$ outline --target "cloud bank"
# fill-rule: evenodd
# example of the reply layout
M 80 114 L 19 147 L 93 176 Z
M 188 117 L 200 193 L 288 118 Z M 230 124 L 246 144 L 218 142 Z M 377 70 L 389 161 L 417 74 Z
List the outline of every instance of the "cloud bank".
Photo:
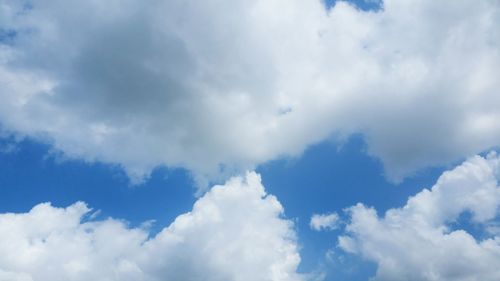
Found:
M 445 172 L 430 190 L 425 189 L 410 199 L 404 207 L 388 210 L 383 217 L 379 217 L 375 209 L 359 204 L 348 209 L 352 221 L 346 226 L 347 234 L 339 238 L 339 246 L 345 251 L 363 256 L 379 266 L 374 280 L 426 280 L 430 281 L 451 280 L 500 280 L 500 233 L 498 226 L 500 211 L 500 187 L 498 183 L 500 176 L 500 158 L 495 152 L 484 158 L 477 156 L 470 159 L 451 171 Z M 465 213 L 470 215 L 470 223 L 476 228 L 480 229 L 484 237 L 475 237 L 464 229 L 455 227 Z
M 69 157 L 120 164 L 134 182 L 140 182 L 157 166 L 182 167 L 192 171 L 199 183 L 224 177 L 278 157 L 299 155 L 309 145 L 336 135 L 364 134 L 370 154 L 380 158 L 385 165 L 388 178 L 396 181 L 420 168 L 449 163 L 500 144 L 500 96 L 498 92 L 500 85 L 500 3 L 495 0 L 475 1 L 387 0 L 380 11 L 365 12 L 341 1 L 328 11 L 320 0 L 223 0 L 199 1 L 185 0 L 153 1 L 147 5 L 137 0 L 86 1 L 66 0 L 26 1 L 0 0 L 0 123 L 4 130 L 20 136 L 28 136 L 49 143 Z
M 117 219 L 94 220 L 90 209 L 82 201 L 66 208 L 56 208 L 47 203 L 37 205 L 30 212 L 17 214 L 12 213 L 0 214 L 0 280 L 5 281 L 83 281 L 94 280 L 141 281 L 180 280 L 291 281 L 305 279 L 295 272 L 300 261 L 292 222 L 282 218 L 283 208 L 274 196 L 266 194 L 257 174 L 249 172 L 245 178 L 232 178 L 222 186 L 215 186 L 196 202 L 191 212 L 180 215 L 173 223 L 151 239 L 146 229 L 127 227 L 126 223 Z

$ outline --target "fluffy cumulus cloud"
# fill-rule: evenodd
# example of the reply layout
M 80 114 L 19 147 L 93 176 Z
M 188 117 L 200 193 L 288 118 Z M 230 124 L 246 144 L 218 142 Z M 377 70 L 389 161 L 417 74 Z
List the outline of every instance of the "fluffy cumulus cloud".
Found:
M 0 122 L 3 130 L 18 136 L 29 136 L 49 143 L 69 157 L 120 164 L 133 180 L 140 182 L 156 166 L 184 167 L 192 171 L 201 184 L 208 179 L 217 179 L 277 157 L 299 155 L 307 146 L 335 135 L 364 134 L 368 144 L 368 153 L 381 158 L 390 179 L 397 180 L 425 166 L 447 163 L 500 144 L 500 102 L 498 74 L 500 70 L 500 3 L 496 0 L 474 1 L 386 0 L 379 11 L 362 11 L 343 1 L 328 10 L 320 0 L 218 0 L 202 1 L 184 0 L 152 1 L 146 5 L 140 0 L 81 1 L 71 0 L 0 0 Z
M 360 204 L 350 208 L 351 221 L 346 228 L 348 234 L 339 238 L 339 246 L 346 251 L 363 256 L 379 265 L 374 280 L 427 280 L 431 281 L 450 280 L 500 280 L 500 233 L 498 229 L 500 210 L 500 157 L 493 152 L 485 158 L 475 156 L 453 170 L 444 173 L 430 190 L 426 189 L 409 199 L 405 207 L 388 210 L 382 218 L 378 216 L 376 210 Z M 474 236 L 464 229 L 460 229 L 460 221 L 464 219 L 463 213 L 470 214 L 470 223 L 483 234 Z
M 181 215 L 171 224 L 154 237 L 148 238 L 149 234 L 146 229 L 128 227 L 123 221 L 112 219 L 99 221 L 93 220 L 91 210 L 82 202 L 63 208 L 56 208 L 47 203 L 38 205 L 28 212 L 19 214 L 9 213 L 0 215 L 0 280 L 5 281 L 120 280 L 148 281 L 173 280 L 231 280 L 240 281 L 251 280 L 286 281 L 303 280 L 303 276 L 295 272 L 300 261 L 292 222 L 282 218 L 283 208 L 275 197 L 266 194 L 257 174 L 250 173 L 244 178 L 233 178 L 224 185 L 214 187 L 196 202 L 191 212 Z
M 318 231 L 325 230 L 332 230 L 337 228 L 339 223 L 339 217 L 337 213 L 332 213 L 328 214 L 313 214 L 310 221 L 310 227 L 314 230 Z

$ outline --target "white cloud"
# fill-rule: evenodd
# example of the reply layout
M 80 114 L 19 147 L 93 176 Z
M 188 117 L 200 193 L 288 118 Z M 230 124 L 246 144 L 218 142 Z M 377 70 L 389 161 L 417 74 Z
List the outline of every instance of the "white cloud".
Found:
M 339 221 L 339 217 L 337 213 L 331 213 L 329 214 L 313 214 L 310 221 L 310 227 L 314 230 L 318 231 L 325 230 L 332 230 L 337 228 L 338 226 Z
M 141 181 L 155 166 L 162 165 L 188 168 L 201 183 L 253 167 L 257 164 L 285 155 L 298 155 L 309 145 L 326 139 L 335 132 L 345 136 L 358 131 L 366 137 L 369 153 L 381 158 L 390 178 L 396 180 L 422 167 L 447 163 L 500 144 L 500 100 L 498 95 L 500 66 L 500 3 L 495 0 L 476 1 L 386 0 L 380 12 L 363 12 L 341 1 L 327 13 L 320 0 L 199 1 L 183 0 L 155 1 L 147 5 L 138 0 L 84 1 L 69 0 L 26 1 L 0 0 L 0 27 L 18 34 L 0 45 L 0 121 L 5 130 L 50 142 L 67 156 L 122 165 L 134 181 Z
M 38 205 L 28 212 L 19 214 L 0 214 L 0 280 L 12 281 L 31 280 L 41 281 L 116 280 L 152 281 L 169 280 L 233 280 L 237 281 L 274 280 L 292 281 L 304 278 L 295 272 L 300 261 L 292 222 L 282 218 L 283 208 L 274 196 L 266 194 L 257 174 L 250 173 L 244 178 L 233 178 L 224 185 L 214 187 L 195 203 L 192 211 L 179 216 L 174 222 L 154 237 L 148 239 L 148 231 L 140 228 L 130 229 L 123 221 L 112 219 L 101 221 L 93 220 L 87 206 L 80 202 L 65 208 L 56 208 L 47 203 Z
M 346 227 L 347 235 L 339 237 L 339 246 L 346 251 L 363 256 L 379 265 L 374 280 L 430 280 L 434 281 L 445 280 L 500 280 L 500 237 L 498 232 L 488 232 L 490 225 L 498 221 L 500 202 L 500 187 L 498 183 L 500 176 L 500 157 L 493 152 L 486 159 L 478 156 L 471 158 L 453 170 L 444 173 L 430 191 L 425 189 L 410 199 L 404 207 L 388 210 L 383 217 L 378 217 L 375 209 L 359 204 L 350 208 L 351 221 Z M 488 236 L 484 238 L 476 238 L 463 229 L 458 229 L 455 223 L 464 212 L 471 213 L 471 223 L 477 227 L 482 227 Z

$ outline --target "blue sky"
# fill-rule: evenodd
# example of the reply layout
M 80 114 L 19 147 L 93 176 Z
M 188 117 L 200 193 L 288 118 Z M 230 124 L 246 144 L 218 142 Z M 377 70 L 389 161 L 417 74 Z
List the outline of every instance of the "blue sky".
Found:
M 327 251 L 336 248 L 336 243 L 332 238 L 341 233 L 337 231 L 327 232 L 318 232 L 311 229 L 308 224 L 312 213 L 320 214 L 336 212 L 341 214 L 344 209 L 361 202 L 374 207 L 382 214 L 389 208 L 403 206 L 409 196 L 414 194 L 424 188 L 431 187 L 443 170 L 438 168 L 423 171 L 399 184 L 390 183 L 384 178 L 382 165 L 377 160 L 366 155 L 363 139 L 359 136 L 353 136 L 346 144 L 336 145 L 332 142 L 327 142 L 311 147 L 299 159 L 287 160 L 280 160 L 266 164 L 258 169 L 269 192 L 276 195 L 285 207 L 285 212 L 288 217 L 296 219 L 302 248 L 303 266 L 304 270 L 310 270 L 322 262 Z M 330 280 L 346 279 L 351 280 L 365 280 L 373 274 L 373 267 L 360 260 L 356 260 L 357 270 L 352 275 L 336 268 L 331 272 L 332 276 Z
M 313 231 L 308 224 L 312 213 L 342 213 L 343 209 L 360 202 L 375 207 L 381 215 L 388 209 L 404 205 L 408 197 L 434 184 L 445 168 L 435 168 L 422 171 L 400 183 L 395 184 L 387 181 L 380 161 L 366 154 L 366 146 L 361 136 L 353 136 L 346 143 L 338 144 L 332 140 L 311 147 L 299 157 L 277 160 L 263 164 L 257 169 L 268 192 L 277 196 L 285 208 L 285 216 L 295 222 L 299 241 L 302 261 L 298 270 L 306 272 L 322 269 L 328 274 L 325 280 L 365 280 L 374 275 L 376 268 L 373 263 L 339 251 L 333 238 L 341 234 L 339 230 L 323 232 Z M 44 202 L 49 202 L 58 207 L 65 207 L 77 201 L 86 201 L 94 210 L 100 210 L 99 219 L 110 217 L 126 220 L 132 228 L 148 220 L 155 221 L 150 233 L 153 235 L 170 223 L 180 214 L 190 211 L 195 200 L 195 186 L 188 172 L 181 169 L 156 169 L 150 179 L 140 186 L 131 186 L 120 167 L 97 163 L 91 164 L 76 160 L 61 159 L 51 151 L 49 146 L 27 139 L 17 143 L 11 139 L 3 139 L 3 146 L 14 143 L 13 152 L 1 154 L 1 174 L 0 181 L 2 188 L 1 207 L 0 212 L 28 212 L 34 205 Z M 344 259 L 342 264 L 332 264 L 325 260 L 325 256 L 332 248 Z
M 95 280 L 146 281 L 181 280 L 231 281 L 500 280 L 500 155 L 500 101 L 498 97 L 500 65 L 500 4 L 496 1 L 329 1 L 302 0 L 222 1 L 161 0 L 147 6 L 141 1 L 88 2 L 55 0 L 18 2 L 0 0 L 0 280 L 19 281 Z

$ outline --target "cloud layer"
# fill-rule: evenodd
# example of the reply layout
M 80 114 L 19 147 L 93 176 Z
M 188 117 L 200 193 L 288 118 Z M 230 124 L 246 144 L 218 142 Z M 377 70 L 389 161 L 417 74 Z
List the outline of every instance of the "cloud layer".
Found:
M 498 74 L 500 70 L 500 3 L 495 0 L 476 1 L 386 0 L 379 12 L 365 12 L 340 1 L 328 12 L 320 0 L 272 0 L 246 1 L 238 0 L 188 1 L 182 0 L 154 1 L 147 5 L 137 0 L 116 1 L 70 1 L 64 0 L 30 1 L 0 0 L 0 122 L 4 130 L 23 136 L 30 136 L 50 143 L 69 157 L 120 164 L 133 180 L 139 182 L 157 166 L 185 167 L 191 171 L 201 183 L 251 168 L 258 164 L 285 155 L 298 155 L 309 145 L 324 140 L 334 134 L 362 133 L 367 140 L 369 153 L 382 159 L 389 179 L 398 180 L 419 168 L 447 163 L 500 144 L 500 102 Z
M 376 263 L 379 266 L 374 280 L 419 280 L 437 281 L 454 280 L 500 280 L 500 232 L 498 226 L 500 211 L 500 187 L 498 183 L 500 176 L 500 158 L 496 153 L 492 153 L 485 158 L 478 156 L 471 158 L 453 170 L 444 173 L 430 190 L 426 189 L 409 199 L 405 207 L 388 210 L 383 217 L 379 217 L 375 209 L 359 204 L 349 209 L 351 220 L 346 229 L 348 234 L 339 238 L 339 246 L 345 251 L 360 255 Z M 464 214 L 470 214 L 470 223 L 484 233 L 482 238 L 474 236 L 465 230 L 458 227 L 464 222 Z
M 282 218 L 283 208 L 274 196 L 266 195 L 258 174 L 250 173 L 244 178 L 233 178 L 224 185 L 214 187 L 195 203 L 192 211 L 181 215 L 169 226 L 152 238 L 148 238 L 148 230 L 141 228 L 128 228 L 125 222 L 109 218 L 101 221 L 92 219 L 91 211 L 82 201 L 66 208 L 56 208 L 47 203 L 38 205 L 28 212 L 19 214 L 0 214 L 0 281 L 72 281 L 105 280 L 134 281 L 187 280 L 284 281 L 303 280 L 303 276 L 295 272 L 300 261 L 292 222 Z

